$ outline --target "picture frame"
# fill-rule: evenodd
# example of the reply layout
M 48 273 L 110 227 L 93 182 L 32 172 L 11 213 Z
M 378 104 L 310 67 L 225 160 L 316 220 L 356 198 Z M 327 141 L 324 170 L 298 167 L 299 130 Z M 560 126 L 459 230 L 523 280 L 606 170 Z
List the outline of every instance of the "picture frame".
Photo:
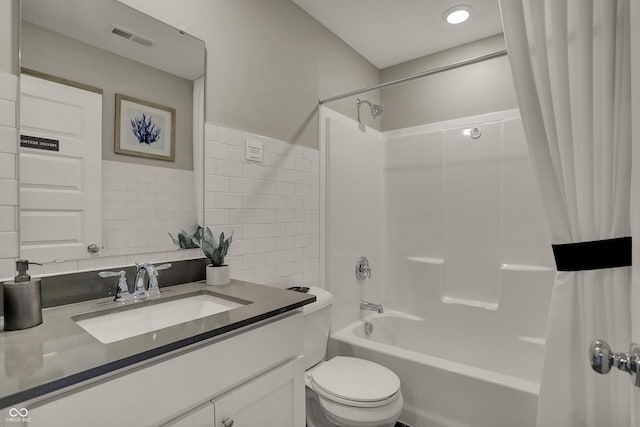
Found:
M 175 109 L 155 103 L 121 94 L 116 94 L 115 117 L 115 153 L 168 161 L 175 161 L 175 128 L 176 114 Z

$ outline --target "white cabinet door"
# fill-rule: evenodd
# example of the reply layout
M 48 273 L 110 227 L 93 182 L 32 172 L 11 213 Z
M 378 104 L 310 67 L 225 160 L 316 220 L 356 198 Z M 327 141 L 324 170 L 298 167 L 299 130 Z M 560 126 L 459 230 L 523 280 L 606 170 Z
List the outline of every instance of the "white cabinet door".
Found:
M 87 246 L 94 243 L 101 248 L 101 199 L 102 95 L 73 87 L 21 74 L 20 117 L 20 133 L 27 136 L 57 141 L 53 144 L 43 140 L 40 148 L 20 148 L 20 233 L 21 247 L 20 256 L 34 261 L 49 262 L 58 259 L 78 259 L 90 257 Z
M 214 407 L 212 403 L 207 403 L 207 404 L 176 419 L 166 424 L 165 427 L 214 427 Z
M 304 378 L 304 363 L 300 357 L 255 379 L 244 385 L 215 400 L 215 427 L 304 427 L 305 423 Z

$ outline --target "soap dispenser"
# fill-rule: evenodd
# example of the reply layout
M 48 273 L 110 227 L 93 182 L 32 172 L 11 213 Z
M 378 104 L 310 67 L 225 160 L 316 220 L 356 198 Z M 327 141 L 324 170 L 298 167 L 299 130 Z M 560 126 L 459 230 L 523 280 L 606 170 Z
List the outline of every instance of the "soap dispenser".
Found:
M 30 328 L 42 324 L 41 284 L 40 279 L 32 279 L 28 273 L 28 268 L 29 264 L 40 264 L 21 259 L 16 261 L 16 275 L 13 281 L 7 281 L 2 284 L 3 290 L 4 331 L 12 331 Z

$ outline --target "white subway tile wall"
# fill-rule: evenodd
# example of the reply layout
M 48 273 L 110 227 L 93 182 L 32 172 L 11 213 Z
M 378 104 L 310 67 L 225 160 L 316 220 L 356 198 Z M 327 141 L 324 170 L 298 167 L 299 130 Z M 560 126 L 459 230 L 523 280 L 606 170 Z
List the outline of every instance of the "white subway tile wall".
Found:
M 109 161 L 103 161 L 102 167 L 103 247 L 100 253 L 90 258 L 78 260 L 68 260 L 30 267 L 30 273 L 36 276 L 99 269 L 106 269 L 132 264 L 139 261 L 158 262 L 199 258 L 203 256 L 201 249 L 177 250 L 167 232 L 178 233 L 182 227 L 192 232 L 197 225 L 193 171 L 179 170 Z M 17 225 L 2 241 L 5 228 L 9 228 L 11 220 L 7 217 L 13 212 L 17 216 L 17 181 L 13 180 L 16 194 L 11 194 L 12 188 L 8 179 L 0 179 L 0 278 L 5 279 L 14 276 L 14 261 L 18 256 Z M 0 139 L 3 132 L 0 126 Z
M 319 155 L 318 150 L 231 129 L 207 124 L 205 128 L 205 224 L 216 233 L 233 233 L 233 240 L 226 261 L 231 267 L 233 278 L 282 288 L 301 285 L 310 286 L 319 284 Z M 264 151 L 262 164 L 245 160 L 245 143 L 246 139 L 262 141 Z
M 182 227 L 189 232 L 195 231 L 197 224 L 193 171 L 109 161 L 102 161 L 102 196 L 103 218 L 102 224 L 103 240 L 102 256 L 114 256 L 165 251 L 172 251 L 176 249 L 168 234 L 169 231 L 176 237 Z
M 19 255 L 18 230 L 18 197 L 17 166 L 17 148 L 18 132 L 16 119 L 17 115 L 18 76 L 0 73 L 0 279 L 13 278 L 15 270 L 15 261 Z

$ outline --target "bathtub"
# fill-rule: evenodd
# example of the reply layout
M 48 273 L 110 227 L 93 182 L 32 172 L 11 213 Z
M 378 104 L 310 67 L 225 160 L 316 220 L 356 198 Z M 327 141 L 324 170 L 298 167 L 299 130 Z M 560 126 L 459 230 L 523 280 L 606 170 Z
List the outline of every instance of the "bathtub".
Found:
M 511 336 L 498 331 L 479 333 L 473 323 L 461 327 L 460 323 L 424 319 L 397 311 L 381 314 L 372 314 L 331 335 L 329 345 L 329 356 L 341 355 L 358 357 L 376 362 L 391 369 L 400 377 L 405 404 L 400 420 L 415 427 L 535 427 L 539 379 L 544 343 L 539 338 Z M 373 327 L 372 334 L 365 334 L 365 322 L 370 322 Z

